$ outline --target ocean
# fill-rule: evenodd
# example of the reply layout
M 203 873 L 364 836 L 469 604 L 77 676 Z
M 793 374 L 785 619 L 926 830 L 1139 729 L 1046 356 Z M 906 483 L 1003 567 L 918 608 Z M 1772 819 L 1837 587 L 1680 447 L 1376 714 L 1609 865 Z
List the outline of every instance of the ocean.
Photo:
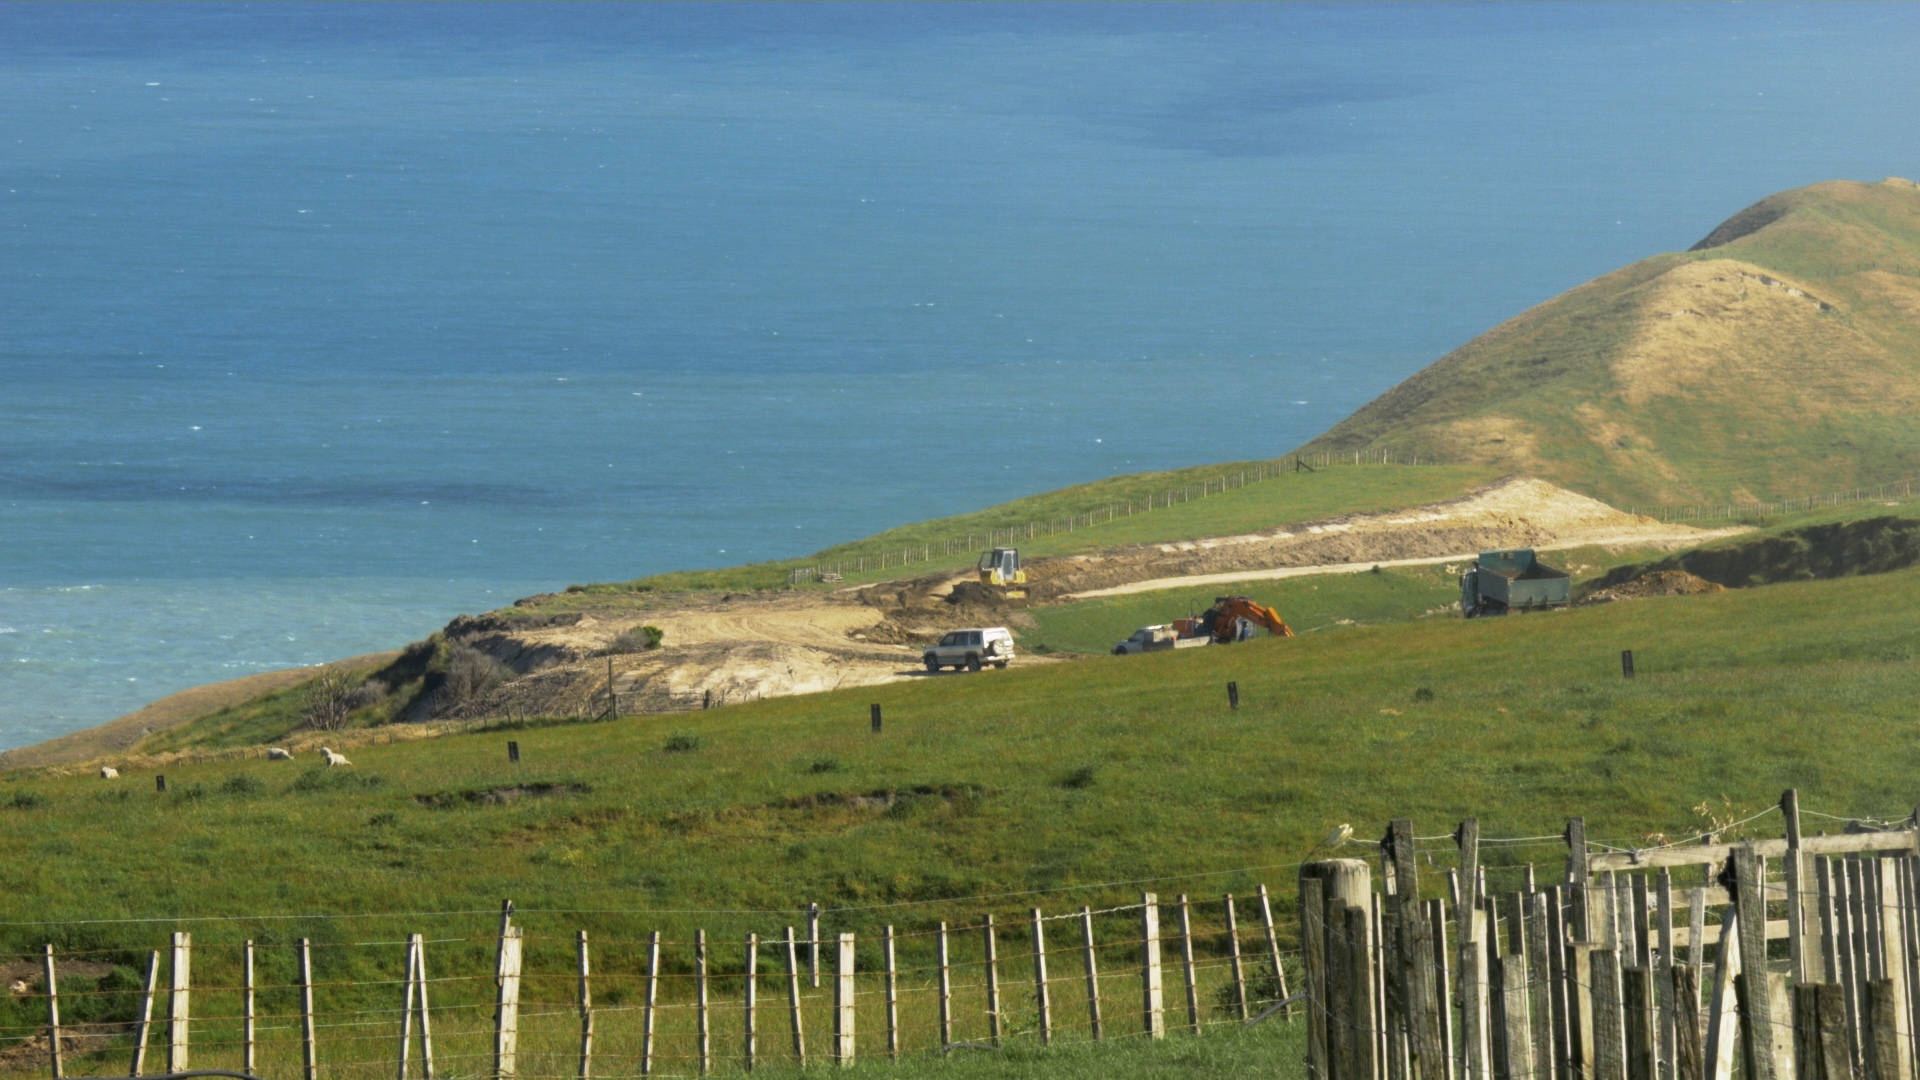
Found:
M 567 584 L 794 556 L 892 526 L 1123 472 L 1281 455 L 1453 347 L 1543 299 L 1648 254 L 1685 247 L 1763 195 L 1821 180 L 1920 172 L 1912 87 L 1920 69 L 1920 9 L 1912 5 L 1108 4 L 4 4 L 0 20 L 0 749 L 87 727 L 189 686 L 395 647 L 468 613 Z

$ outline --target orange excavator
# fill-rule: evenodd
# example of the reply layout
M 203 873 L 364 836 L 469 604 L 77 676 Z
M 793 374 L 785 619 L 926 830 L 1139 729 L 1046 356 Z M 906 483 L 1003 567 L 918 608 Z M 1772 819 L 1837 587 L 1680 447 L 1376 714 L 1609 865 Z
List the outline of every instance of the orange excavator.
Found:
M 1243 596 L 1217 597 L 1213 605 L 1198 617 L 1176 620 L 1173 625 L 1179 635 L 1184 637 L 1206 635 L 1216 644 L 1226 644 L 1249 637 L 1251 625 L 1265 626 L 1274 636 L 1293 637 L 1294 633 L 1278 613 Z

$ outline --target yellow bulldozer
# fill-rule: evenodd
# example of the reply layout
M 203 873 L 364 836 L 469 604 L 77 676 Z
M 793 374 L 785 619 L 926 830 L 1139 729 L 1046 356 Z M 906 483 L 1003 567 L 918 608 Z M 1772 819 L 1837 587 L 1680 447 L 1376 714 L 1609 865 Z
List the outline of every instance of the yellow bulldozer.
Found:
M 1018 549 L 1012 548 L 995 548 L 982 555 L 978 563 L 979 579 L 982 584 L 992 587 L 1007 599 L 1025 598 L 1027 578 L 1021 566 Z

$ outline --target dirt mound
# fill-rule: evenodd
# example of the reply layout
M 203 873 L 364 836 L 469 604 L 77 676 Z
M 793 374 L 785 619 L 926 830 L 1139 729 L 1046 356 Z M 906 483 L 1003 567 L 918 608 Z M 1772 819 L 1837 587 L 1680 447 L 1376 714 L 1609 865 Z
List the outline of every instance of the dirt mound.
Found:
M 1891 572 L 1920 564 L 1920 520 L 1885 516 L 1857 521 L 1809 526 L 1735 546 L 1694 550 L 1654 562 L 1616 568 L 1593 585 L 1596 590 L 1611 589 L 1652 573 L 1682 571 L 1730 589 L 1784 582 Z
M 1656 596 L 1685 595 L 1725 591 L 1725 587 L 1682 570 L 1666 570 L 1649 572 L 1617 586 L 1588 593 L 1578 602 L 1582 604 L 1594 604 Z

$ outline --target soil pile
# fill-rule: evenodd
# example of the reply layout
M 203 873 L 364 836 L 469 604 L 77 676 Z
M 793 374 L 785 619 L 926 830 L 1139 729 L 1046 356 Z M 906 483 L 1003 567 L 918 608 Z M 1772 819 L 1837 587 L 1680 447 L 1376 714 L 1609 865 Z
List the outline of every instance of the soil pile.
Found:
M 1580 599 L 1579 604 L 1596 604 L 1655 596 L 1688 595 L 1712 592 L 1725 591 L 1725 587 L 1682 570 L 1666 570 L 1649 572 L 1616 586 L 1591 592 Z
M 1730 589 L 1784 582 L 1890 572 L 1920 564 L 1920 520 L 1885 516 L 1857 521 L 1809 526 L 1735 546 L 1690 551 L 1655 562 L 1616 568 L 1595 583 L 1596 590 L 1608 590 L 1653 573 L 1682 571 Z

